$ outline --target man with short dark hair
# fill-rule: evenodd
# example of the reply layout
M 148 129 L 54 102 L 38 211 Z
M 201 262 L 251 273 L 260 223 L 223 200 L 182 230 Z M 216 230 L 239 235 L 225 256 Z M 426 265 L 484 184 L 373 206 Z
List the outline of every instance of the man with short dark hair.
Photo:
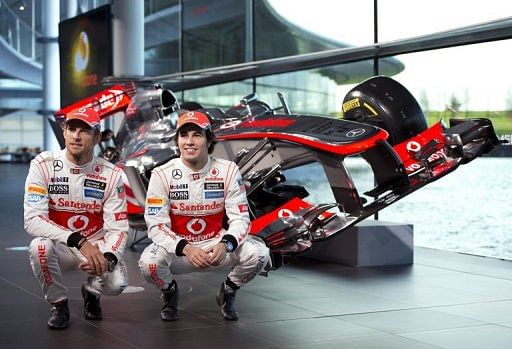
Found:
M 214 158 L 209 155 L 213 152 L 215 140 L 208 117 L 200 111 L 183 112 L 178 119 L 175 140 L 178 146 L 180 157 L 154 169 L 151 176 L 146 200 L 145 217 L 148 228 L 148 236 L 154 241 L 144 251 L 139 261 L 141 272 L 147 280 L 161 290 L 163 303 L 160 315 L 162 320 L 173 321 L 178 319 L 178 285 L 172 275 L 200 271 L 207 271 L 220 268 L 232 268 L 227 278 L 222 284 L 217 295 L 217 302 L 222 316 L 227 320 L 238 320 L 238 315 L 234 304 L 236 291 L 255 277 L 267 263 L 269 259 L 269 251 L 263 242 L 248 235 L 250 228 L 250 221 L 245 187 L 238 168 L 234 162 Z M 223 223 L 225 215 L 228 219 L 228 227 L 224 230 Z
M 27 232 L 34 237 L 29 248 L 30 261 L 33 271 L 43 290 L 45 298 L 52 306 L 48 326 L 52 329 L 66 329 L 69 322 L 68 290 L 62 281 L 62 272 L 76 269 L 80 269 L 90 275 L 81 290 L 84 301 L 84 314 L 87 320 L 99 320 L 103 317 L 100 305 L 100 294 L 109 295 L 119 295 L 127 285 L 126 267 L 122 258 L 128 227 L 125 192 L 120 169 L 108 162 L 93 155 L 94 147 L 100 140 L 100 118 L 97 112 L 91 108 L 84 107 L 72 111 L 67 116 L 63 132 L 66 146 L 65 150 L 53 152 L 45 151 L 32 160 L 26 181 L 24 203 L 24 225 Z

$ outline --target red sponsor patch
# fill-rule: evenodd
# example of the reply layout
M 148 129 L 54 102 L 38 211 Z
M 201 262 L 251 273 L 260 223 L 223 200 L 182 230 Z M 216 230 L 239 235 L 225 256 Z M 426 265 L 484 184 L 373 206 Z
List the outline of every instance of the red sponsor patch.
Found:
M 249 212 L 248 211 L 248 205 L 246 204 L 239 204 L 238 206 L 240 214 L 241 213 Z
M 70 173 L 73 174 L 80 174 L 80 169 L 75 168 L 71 168 L 73 169 L 70 169 Z
M 194 173 L 190 175 L 192 176 L 191 177 L 193 181 L 198 180 L 199 180 L 200 176 L 200 174 L 198 173 Z
M 128 217 L 127 212 L 117 212 L 119 213 L 115 213 L 115 220 L 117 221 L 126 220 Z

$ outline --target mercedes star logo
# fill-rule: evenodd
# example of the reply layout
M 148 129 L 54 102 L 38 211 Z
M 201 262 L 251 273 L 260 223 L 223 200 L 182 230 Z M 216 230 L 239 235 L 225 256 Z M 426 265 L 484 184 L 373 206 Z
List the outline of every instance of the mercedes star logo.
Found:
M 346 133 L 346 137 L 348 137 L 352 138 L 360 136 L 364 134 L 365 133 L 365 129 L 361 128 L 359 128 L 350 131 Z
M 177 169 L 174 169 L 172 172 L 172 178 L 175 179 L 180 179 L 182 178 L 182 174 L 181 170 Z
M 53 165 L 54 171 L 59 171 L 63 169 L 63 164 L 61 160 L 54 160 Z

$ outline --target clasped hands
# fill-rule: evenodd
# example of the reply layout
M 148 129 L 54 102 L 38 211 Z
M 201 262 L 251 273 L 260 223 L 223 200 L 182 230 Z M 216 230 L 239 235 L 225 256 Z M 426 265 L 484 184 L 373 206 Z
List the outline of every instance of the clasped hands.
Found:
M 86 258 L 86 261 L 79 264 L 79 268 L 84 271 L 91 275 L 95 275 L 99 276 L 108 271 L 108 260 L 99 249 L 98 244 L 92 244 L 87 241 L 81 246 L 80 250 L 81 254 Z
M 220 243 L 209 247 L 205 250 L 188 244 L 183 248 L 183 253 L 194 267 L 201 269 L 219 265 L 223 262 L 226 257 L 227 253 L 226 247 L 224 243 Z

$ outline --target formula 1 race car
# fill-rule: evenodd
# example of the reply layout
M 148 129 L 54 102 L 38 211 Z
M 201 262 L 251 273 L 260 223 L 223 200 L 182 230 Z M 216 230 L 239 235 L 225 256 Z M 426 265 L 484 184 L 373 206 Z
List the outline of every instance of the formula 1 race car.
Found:
M 278 94 L 282 105 L 274 109 L 254 95 L 247 96 L 237 105 L 226 111 L 215 108 L 202 108 L 194 102 L 180 105 L 172 92 L 157 85 L 150 89 L 137 91 L 133 83 L 119 84 L 58 111 L 55 119 L 62 121 L 68 112 L 80 106 L 93 106 L 103 118 L 121 112 L 125 113 L 123 122 L 116 136 L 109 130 L 103 131 L 102 156 L 123 168 L 125 172 L 130 227 L 144 230 L 144 208 L 146 191 L 152 169 L 177 156 L 176 147 L 172 140 L 175 133 L 177 116 L 181 110 L 199 109 L 210 117 L 218 141 L 213 156 L 232 160 L 237 163 L 246 184 L 252 222 L 251 234 L 260 237 L 271 250 L 273 269 L 282 265 L 284 256 L 305 252 L 317 241 L 328 239 L 429 183 L 438 179 L 500 144 L 489 119 L 452 119 L 448 128 L 439 122 L 428 128 L 423 112 L 417 102 L 407 89 L 389 77 L 377 76 L 358 84 L 346 95 L 343 105 L 343 119 L 291 113 L 283 96 Z M 307 165 L 317 163 L 323 169 L 334 198 L 334 202 L 314 203 L 309 200 L 309 193 L 303 185 L 286 183 L 285 171 Z M 346 159 L 356 157 L 368 162 L 373 173 L 375 186 L 366 192 L 359 192 L 345 164 Z M 114 146 L 105 145 L 112 139 Z

